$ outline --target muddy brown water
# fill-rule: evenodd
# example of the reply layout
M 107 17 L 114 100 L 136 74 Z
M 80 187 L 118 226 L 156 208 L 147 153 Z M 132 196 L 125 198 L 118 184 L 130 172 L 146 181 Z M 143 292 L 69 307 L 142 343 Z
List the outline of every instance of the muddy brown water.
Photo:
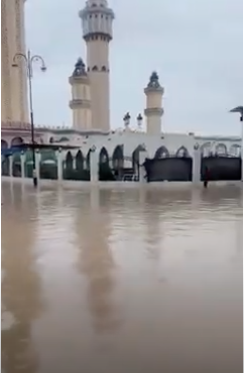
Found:
M 2 372 L 9 373 L 179 373 L 183 372 L 192 373 L 242 373 L 242 196 L 239 188 L 225 187 L 206 190 L 109 190 L 65 190 L 46 189 L 36 192 L 29 186 L 2 184 Z

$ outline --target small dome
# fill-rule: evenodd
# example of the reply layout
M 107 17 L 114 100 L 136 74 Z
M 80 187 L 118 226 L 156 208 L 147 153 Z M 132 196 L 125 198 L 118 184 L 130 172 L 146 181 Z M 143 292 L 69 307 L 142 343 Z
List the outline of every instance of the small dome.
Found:
M 77 62 L 76 62 L 74 70 L 72 75 L 74 76 L 74 77 L 87 75 L 86 68 L 84 63 L 82 59 L 83 58 L 78 58 Z
M 86 4 L 87 6 L 92 7 L 108 7 L 108 5 L 107 0 L 88 0 Z
M 161 88 L 160 82 L 159 81 L 159 77 L 157 73 L 158 72 L 153 72 L 150 77 L 150 79 L 147 87 L 150 88 L 154 88 L 156 89 Z

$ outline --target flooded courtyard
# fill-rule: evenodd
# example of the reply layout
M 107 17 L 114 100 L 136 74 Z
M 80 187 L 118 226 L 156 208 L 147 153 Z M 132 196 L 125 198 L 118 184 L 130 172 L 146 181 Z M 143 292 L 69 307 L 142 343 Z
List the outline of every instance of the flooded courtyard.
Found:
M 240 189 L 233 187 L 215 187 L 208 190 L 171 190 L 150 189 L 100 190 L 96 189 L 72 190 L 44 189 L 36 192 L 31 186 L 2 184 L 2 372 L 9 373 L 176 373 L 242 373 L 242 195 Z

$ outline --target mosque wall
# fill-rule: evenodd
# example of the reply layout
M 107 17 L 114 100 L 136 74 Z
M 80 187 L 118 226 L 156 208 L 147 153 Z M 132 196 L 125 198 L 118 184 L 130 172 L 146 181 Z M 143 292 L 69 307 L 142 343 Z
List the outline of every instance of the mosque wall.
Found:
M 40 130 L 37 128 L 35 132 L 36 142 L 45 144 L 68 145 L 81 148 L 84 153 L 88 153 L 89 149 L 95 146 L 98 153 L 102 148 L 106 149 L 111 158 L 114 151 L 117 146 L 123 146 L 124 157 L 131 157 L 131 155 L 138 146 L 143 147 L 147 153 L 148 158 L 154 158 L 158 151 L 158 157 L 173 156 L 179 151 L 183 152 L 186 151 L 189 156 L 193 158 L 194 148 L 195 145 L 200 146 L 204 157 L 216 152 L 220 155 L 229 154 L 234 156 L 239 154 L 241 147 L 241 139 L 238 137 L 205 137 L 183 134 L 163 134 L 160 136 L 151 136 L 145 133 L 135 132 L 119 132 L 115 131 L 107 134 L 92 134 L 92 132 L 78 132 L 67 130 L 52 131 L 52 129 Z M 13 133 L 7 134 L 2 134 L 2 140 L 6 142 L 9 148 L 14 138 L 21 138 L 24 143 L 30 142 L 30 133 L 23 136 L 21 133 L 13 135 Z

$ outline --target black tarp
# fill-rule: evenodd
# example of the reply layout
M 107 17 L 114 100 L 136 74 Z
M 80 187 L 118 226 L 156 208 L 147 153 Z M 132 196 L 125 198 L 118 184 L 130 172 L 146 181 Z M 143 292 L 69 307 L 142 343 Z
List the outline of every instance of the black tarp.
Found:
M 212 157 L 206 157 L 202 158 L 201 167 L 201 180 L 204 180 L 206 167 L 207 167 L 208 171 L 208 175 L 209 181 L 216 181 L 241 180 L 242 174 L 242 159 L 238 157 L 218 157 L 214 156 Z
M 180 157 L 171 157 L 173 158 L 151 159 L 146 159 L 144 166 L 147 174 L 147 178 L 149 182 L 165 181 L 192 181 L 192 158 L 186 157 L 178 158 Z

